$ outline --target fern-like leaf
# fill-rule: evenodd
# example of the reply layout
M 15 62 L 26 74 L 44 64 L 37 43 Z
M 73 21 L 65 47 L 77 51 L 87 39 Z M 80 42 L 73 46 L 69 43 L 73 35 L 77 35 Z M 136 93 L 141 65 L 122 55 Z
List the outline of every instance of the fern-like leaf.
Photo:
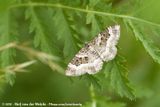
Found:
M 135 26 L 131 20 L 127 20 L 127 21 L 135 36 L 138 40 L 140 40 L 145 49 L 153 59 L 154 61 L 160 64 L 160 49 L 157 47 L 155 45 L 152 40 L 146 37 L 142 32 L 141 30 L 140 32 L 140 28 L 139 30 L 137 26 L 136 28 L 136 24 Z
M 124 65 L 124 58 L 120 56 L 117 56 L 115 60 L 114 62 L 113 60 L 113 67 L 112 67 L 110 76 L 111 78 L 111 88 L 112 86 L 114 90 L 122 97 L 125 97 L 123 96 L 127 97 L 132 100 L 133 99 L 135 98 L 135 95 L 133 90 L 132 87 L 131 88 L 127 75 L 128 77 L 128 71 Z
M 92 13 L 88 13 L 86 17 L 86 24 L 91 24 L 91 34 L 90 32 L 91 37 L 95 36 L 96 34 L 100 32 L 100 28 L 98 24 L 97 20 L 94 14 Z
M 42 24 L 41 25 L 41 21 L 38 17 L 33 7 L 28 7 L 26 11 L 26 19 L 30 19 L 30 33 L 35 33 L 34 40 L 34 46 L 37 47 L 41 47 L 39 48 L 43 51 L 51 54 L 52 52 L 52 48 L 53 50 L 52 46 L 52 42 L 50 38 L 46 34 Z
M 90 32 L 91 37 L 95 36 L 96 34 L 100 32 L 100 28 L 98 24 L 98 22 L 94 13 L 87 13 L 86 20 L 86 24 L 91 24 L 91 34 Z M 98 0 L 90 0 L 89 3 L 89 8 L 94 8 L 94 6 L 100 1 Z
M 9 10 L 9 6 L 10 6 L 16 2 L 14 0 L 12 1 L 7 0 L 5 1 L 0 1 L 0 4 L 4 4 L 3 5 L 0 9 L 1 9 L 0 12 L 1 15 L 0 20 L 0 37 L 1 41 L 0 42 L 0 46 L 4 45 L 10 42 L 17 40 L 17 38 L 15 34 L 14 36 L 12 32 L 11 34 L 11 28 L 12 30 L 11 26 L 12 22 L 11 23 L 11 18 L 10 14 L 11 15 Z M 0 63 L 1 67 L 4 67 L 14 63 L 14 57 L 16 54 L 14 49 L 7 49 L 3 51 L 0 54 Z M 13 85 L 15 76 L 14 73 L 12 73 L 6 72 L 5 75 L 5 77 L 8 83 L 11 83 L 9 84 Z
M 64 43 L 63 53 L 66 60 L 68 62 L 78 50 L 76 42 L 75 43 L 74 38 L 72 34 L 72 33 L 71 29 L 72 30 L 69 25 L 67 20 L 62 10 L 61 9 L 57 9 L 55 14 L 53 18 L 53 22 L 55 23 L 55 28 L 57 32 L 55 32 L 57 36 L 58 39 L 63 41 Z

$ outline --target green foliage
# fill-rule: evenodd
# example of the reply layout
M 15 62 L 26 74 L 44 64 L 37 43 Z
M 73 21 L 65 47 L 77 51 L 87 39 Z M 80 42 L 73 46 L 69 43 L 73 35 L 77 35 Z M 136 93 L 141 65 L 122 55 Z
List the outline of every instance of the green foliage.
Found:
M 38 17 L 33 7 L 28 7 L 28 9 L 26 9 L 26 19 L 30 19 L 31 22 L 30 23 L 29 32 L 31 33 L 35 32 L 34 40 L 34 44 L 36 48 L 37 47 L 39 46 L 41 50 L 48 53 L 52 53 L 51 49 L 52 51 L 51 43 L 52 45 L 51 41 L 52 42 L 50 38 L 48 37 L 47 36 L 45 33 L 43 26 L 41 23 L 41 21 Z
M 160 49 L 157 47 L 155 45 L 151 39 L 147 38 L 141 29 L 142 28 L 140 28 L 136 25 L 133 24 L 132 21 L 128 20 L 127 21 L 133 32 L 136 38 L 141 41 L 145 49 L 149 54 L 156 62 L 160 64 Z
M 87 81 L 88 85 L 87 83 L 88 86 L 92 85 L 96 88 L 99 89 L 103 88 L 101 86 L 98 78 L 94 76 L 87 74 L 83 76 L 84 80 Z
M 133 10 L 141 5 L 141 1 L 127 1 L 127 3 L 122 6 L 122 4 L 116 0 L 93 0 L 85 1 L 75 0 L 75 3 L 71 0 L 43 0 L 39 1 L 35 0 L 0 0 L 0 15 L 1 13 L 0 22 L 0 74 L 0 92 L 4 83 L 8 83 L 14 86 L 16 75 L 18 71 L 24 71 L 24 68 L 33 65 L 32 60 L 48 65 L 53 71 L 57 71 L 64 76 L 64 70 L 69 62 L 75 55 L 78 50 L 83 47 L 85 42 L 90 40 L 94 37 L 107 26 L 112 25 L 116 23 L 121 23 L 122 28 L 122 32 L 127 31 L 132 31 L 134 36 L 141 42 L 145 49 L 149 54 L 154 61 L 160 64 L 160 52 L 158 46 L 156 46 L 153 40 L 147 36 L 147 32 L 145 27 L 142 26 L 146 25 L 149 26 L 153 29 L 155 34 L 159 36 L 159 29 L 160 25 L 146 20 L 131 16 L 127 15 L 121 15 L 117 13 L 124 14 Z M 84 83 L 88 84 L 88 88 L 92 87 L 90 90 L 91 97 L 91 101 L 86 101 L 83 107 L 107 107 L 123 107 L 127 105 L 127 103 L 136 98 L 141 98 L 141 96 L 148 97 L 152 97 L 152 92 L 147 90 L 142 93 L 142 89 L 138 89 L 135 93 L 136 87 L 132 87 L 130 79 L 128 77 L 128 70 L 126 66 L 126 61 L 124 57 L 119 55 L 119 53 L 124 53 L 118 48 L 118 54 L 114 60 L 106 63 L 100 73 L 94 75 L 90 75 L 86 74 L 79 78 L 79 81 L 84 81 Z M 130 3 L 134 3 L 130 10 L 125 9 L 130 6 Z M 130 100 L 121 102 L 123 97 Z M 127 30 L 123 29 L 123 24 L 126 26 Z M 129 41 L 125 41 L 127 45 Z M 38 64 L 39 68 L 42 65 Z M 99 97 L 103 94 L 104 97 Z M 7 45 L 11 43 L 13 45 Z M 33 70 L 34 66 L 31 70 Z
M 90 32 L 91 37 L 95 35 L 99 32 L 100 32 L 100 30 L 98 22 L 94 13 L 87 13 L 86 20 L 86 24 L 91 24 L 91 30 L 92 28 L 91 34 Z M 98 0 L 90 0 L 89 4 L 89 8 L 88 6 L 89 10 L 91 7 L 91 9 L 95 7 L 94 6 L 100 1 Z
M 3 2 L 1 1 L 0 1 L 3 6 L 1 8 L 0 12 L 1 16 L 0 21 L 0 35 L 1 33 L 0 40 L 1 38 L 0 44 L 1 46 L 16 40 L 16 35 L 13 35 L 15 34 L 11 31 L 14 30 L 10 27 L 14 24 L 16 23 L 11 21 L 14 21 L 10 18 L 11 16 L 10 10 L 9 12 L 8 9 L 11 4 L 14 4 L 15 1 L 13 1 L 7 0 Z M 4 50 L 3 52 L 1 52 L 0 56 L 1 54 L 0 59 L 0 63 L 1 67 L 4 67 L 14 63 L 14 57 L 16 54 L 14 49 L 8 49 Z M 12 85 L 13 85 L 15 77 L 14 73 L 10 73 L 6 72 L 5 77 L 6 75 L 6 81 L 7 81 Z
M 72 32 L 72 29 L 70 27 L 69 22 L 68 22 L 66 17 L 62 9 L 57 9 L 54 16 L 53 17 L 53 22 L 55 22 L 56 34 L 58 39 L 63 41 L 64 43 L 63 53 L 66 61 L 70 60 L 77 51 L 77 46 L 74 39 Z
M 124 64 L 125 64 L 126 60 L 121 56 L 118 55 L 116 59 L 114 60 L 116 60 L 113 64 L 112 68 L 110 72 L 111 72 L 110 76 L 111 80 L 111 87 L 113 87 L 116 91 L 117 92 L 119 93 L 121 97 L 125 96 L 131 99 L 134 99 L 135 95 L 134 96 L 134 92 L 131 86 L 130 85 L 128 78 L 128 71 Z

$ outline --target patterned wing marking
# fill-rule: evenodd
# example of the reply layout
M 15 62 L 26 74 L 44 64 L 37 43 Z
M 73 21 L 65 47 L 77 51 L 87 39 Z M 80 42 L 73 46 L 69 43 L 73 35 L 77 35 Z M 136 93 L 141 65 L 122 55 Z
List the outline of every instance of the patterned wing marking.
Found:
M 94 37 L 96 38 L 91 41 L 94 41 L 95 44 L 93 44 L 94 50 L 98 53 L 102 60 L 108 62 L 108 61 L 113 59 L 116 55 L 117 54 L 117 50 L 116 46 L 120 36 L 120 27 L 119 25 L 115 25 L 115 26 L 108 27 L 107 29 L 100 33 L 99 33 L 97 37 Z
M 93 46 L 95 51 L 97 51 L 97 52 L 102 59 L 103 61 L 103 57 L 100 55 L 103 54 L 106 50 L 107 41 L 110 35 L 109 36 L 108 29 L 106 29 L 106 30 L 98 34 L 98 36 L 93 40 L 95 44 Z
M 116 54 L 117 54 L 117 50 L 116 46 L 118 42 L 120 35 L 120 26 L 119 25 L 115 25 L 115 26 L 108 27 L 108 31 L 109 35 L 110 35 L 108 39 L 105 47 L 105 51 L 101 54 L 101 56 L 103 59 L 103 60 L 107 62 L 115 58 Z
M 90 43 L 88 44 L 77 53 L 79 54 L 76 54 L 76 55 L 69 64 L 67 69 L 66 71 L 66 75 L 71 76 L 78 76 L 86 73 L 90 74 L 94 74 L 98 72 L 98 71 L 102 69 L 103 62 L 97 53 L 91 45 Z

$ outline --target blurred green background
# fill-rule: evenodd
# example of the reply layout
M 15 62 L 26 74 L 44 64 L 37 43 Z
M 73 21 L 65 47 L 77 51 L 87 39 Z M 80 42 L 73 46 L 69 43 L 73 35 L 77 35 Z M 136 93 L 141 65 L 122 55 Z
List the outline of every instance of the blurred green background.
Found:
M 41 63 L 37 63 L 28 68 L 29 72 L 24 73 L 20 72 L 16 73 L 15 84 L 12 86 L 8 84 L 5 85 L 5 88 L 0 100 L 2 102 L 32 102 L 36 101 L 61 103 L 64 102 L 75 102 L 83 104 L 91 100 L 90 95 L 89 89 L 87 85 L 85 80 L 78 79 L 78 78 L 73 81 L 69 78 L 55 71 L 53 71 L 47 66 Z M 120 53 L 127 59 L 127 67 L 129 70 L 129 79 L 136 89 L 136 93 L 139 97 L 133 101 L 127 100 L 124 98 L 119 98 L 118 97 L 119 101 L 126 102 L 128 107 L 160 107 L 160 68 L 159 64 L 153 61 L 153 60 L 145 50 L 140 41 L 137 41 L 133 34 L 130 30 L 126 30 L 125 26 L 121 21 L 121 37 L 118 45 Z M 110 2 L 113 2 L 115 8 L 121 8 L 121 6 L 130 5 L 124 9 L 130 15 L 131 10 L 131 14 L 135 12 L 136 17 L 140 18 L 160 24 L 160 0 L 140 0 L 140 5 L 132 9 L 132 4 L 128 4 L 128 0 L 110 0 Z M 155 43 L 159 46 L 160 35 L 157 36 L 153 35 L 148 35 L 153 39 Z M 0 6 L 4 6 L 1 3 Z M 132 1 L 134 4 L 134 0 L 132 0 Z M 160 28 L 159 31 L 160 33 Z

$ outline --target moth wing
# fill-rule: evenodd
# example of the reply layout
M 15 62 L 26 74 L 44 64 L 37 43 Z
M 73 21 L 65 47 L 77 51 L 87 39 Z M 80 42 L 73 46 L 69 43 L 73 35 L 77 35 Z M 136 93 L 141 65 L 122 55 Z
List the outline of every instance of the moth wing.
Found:
M 120 26 L 118 25 L 114 25 L 116 26 L 111 26 L 109 27 L 104 31 L 99 34 L 98 35 L 94 40 L 95 43 L 94 48 L 97 52 L 103 61 L 109 62 L 108 61 L 113 59 L 116 55 L 117 54 L 117 50 L 116 46 L 120 36 Z
M 86 46 L 79 51 L 69 64 L 66 71 L 66 75 L 69 76 L 79 76 L 86 73 L 90 74 L 94 74 L 98 72 L 98 71 L 102 69 L 103 63 L 102 59 L 99 56 L 92 46 L 91 43 L 88 43 Z

